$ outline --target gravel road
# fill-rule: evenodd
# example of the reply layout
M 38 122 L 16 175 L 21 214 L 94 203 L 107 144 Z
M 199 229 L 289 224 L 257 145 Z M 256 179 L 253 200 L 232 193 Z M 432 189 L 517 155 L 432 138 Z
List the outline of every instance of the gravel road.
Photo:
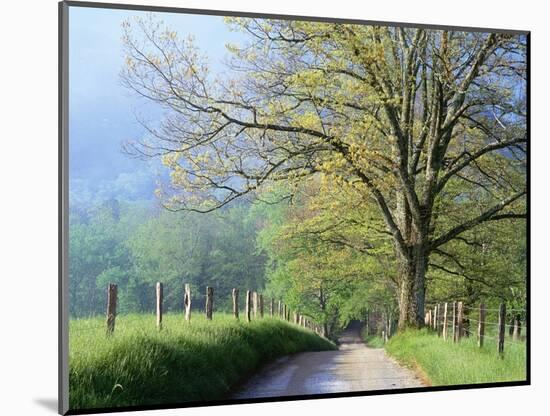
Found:
M 238 399 L 247 398 L 302 395 L 373 390 L 383 390 L 400 388 L 423 387 L 422 383 L 413 372 L 399 365 L 385 353 L 384 349 L 367 347 L 360 338 L 358 325 L 351 325 L 342 335 L 339 340 L 340 346 L 337 351 L 309 352 L 300 353 L 284 357 L 266 366 L 258 373 L 250 378 L 245 384 L 233 397 Z

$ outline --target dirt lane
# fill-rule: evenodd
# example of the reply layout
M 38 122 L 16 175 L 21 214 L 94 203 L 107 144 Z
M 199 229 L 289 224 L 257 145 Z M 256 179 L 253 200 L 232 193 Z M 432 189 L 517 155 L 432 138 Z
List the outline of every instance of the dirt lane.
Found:
M 352 326 L 345 331 L 340 339 L 340 347 L 338 351 L 308 352 L 300 353 L 282 358 L 267 366 L 251 378 L 233 397 L 238 398 L 247 398 L 285 396 L 329 393 L 419 387 L 424 386 L 413 372 L 400 366 L 392 359 L 388 357 L 383 349 L 366 347 L 360 338 L 358 326 Z

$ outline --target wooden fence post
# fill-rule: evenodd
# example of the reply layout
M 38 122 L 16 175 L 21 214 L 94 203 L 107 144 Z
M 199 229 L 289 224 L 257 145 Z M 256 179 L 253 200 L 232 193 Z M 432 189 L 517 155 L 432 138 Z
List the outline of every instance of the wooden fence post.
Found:
M 503 303 L 501 303 L 499 309 L 499 315 L 498 328 L 499 330 L 497 347 L 499 355 L 502 357 L 504 353 L 505 328 L 506 320 L 506 305 Z
M 156 285 L 156 325 L 158 330 L 162 330 L 162 326 L 163 304 L 163 285 L 161 282 L 157 282 Z
M 485 326 L 486 310 L 485 306 L 482 302 L 479 306 L 478 329 L 478 345 L 480 348 L 483 347 L 485 330 Z
M 456 330 L 458 325 L 458 306 L 456 302 L 457 301 L 453 302 L 453 342 L 457 342 L 458 340 L 458 334 Z
M 107 293 L 107 314 L 106 318 L 107 330 L 107 335 L 109 336 L 113 334 L 115 327 L 116 312 L 117 300 L 117 284 L 113 283 L 109 283 Z
M 255 290 L 253 293 L 253 315 L 256 320 L 258 313 L 258 294 Z
M 464 306 L 462 301 L 458 302 L 458 306 L 457 310 L 458 314 L 457 321 L 457 341 L 461 341 L 460 340 L 463 335 L 463 326 L 464 310 Z
M 443 340 L 446 341 L 448 336 L 448 303 L 446 302 L 444 303 L 443 316 L 443 326 L 442 330 Z
M 519 340 L 521 335 L 521 318 L 520 314 L 517 314 L 515 317 L 514 323 L 513 338 L 515 340 Z
M 184 303 L 185 317 L 186 321 L 190 322 L 191 310 L 191 293 L 190 284 L 185 284 Z
M 206 290 L 206 303 L 205 307 L 206 311 L 206 317 L 208 320 L 212 320 L 213 306 L 213 288 L 211 287 L 207 287 Z
M 233 310 L 233 314 L 236 319 L 239 319 L 239 305 L 238 298 L 239 290 L 233 287 L 232 292 Z
M 248 290 L 246 291 L 245 308 L 245 313 L 246 321 L 249 322 L 250 322 L 251 318 L 251 310 L 252 296 L 252 292 Z
M 439 337 L 443 336 L 443 326 L 445 322 L 445 304 L 440 302 L 437 306 L 437 312 L 439 316 L 438 320 L 437 321 L 437 336 Z
M 442 335 L 444 320 L 444 304 L 438 304 L 438 318 L 437 333 L 438 337 L 441 337 Z
M 472 308 L 467 307 L 463 307 L 463 328 L 462 332 L 464 337 L 469 337 L 472 331 L 471 332 L 470 319 L 470 309 Z
M 264 314 L 264 307 L 263 296 L 262 294 L 258 294 L 259 314 L 260 318 L 263 318 Z

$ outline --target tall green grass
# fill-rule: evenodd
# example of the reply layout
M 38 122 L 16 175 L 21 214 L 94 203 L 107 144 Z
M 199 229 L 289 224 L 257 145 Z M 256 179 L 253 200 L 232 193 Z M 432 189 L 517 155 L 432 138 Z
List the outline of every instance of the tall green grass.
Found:
M 363 327 L 360 334 L 362 339 L 366 345 L 372 348 L 383 348 L 384 346 L 384 341 L 382 337 L 378 335 L 368 335 L 366 329 L 366 327 Z
M 526 379 L 526 347 L 524 342 L 519 343 L 505 342 L 505 352 L 503 358 L 499 357 L 494 339 L 487 339 L 483 348 L 478 348 L 476 337 L 464 338 L 458 343 L 454 343 L 450 340 L 445 341 L 432 332 L 425 329 L 420 330 L 409 330 L 398 334 L 391 338 L 385 346 L 388 353 L 402 363 L 410 367 L 419 367 L 432 385 L 450 385 L 513 381 L 522 381 Z
M 308 330 L 278 319 L 265 318 L 248 323 L 235 320 L 231 315 L 215 314 L 213 321 L 194 315 L 189 325 L 181 315 L 164 315 L 162 331 L 156 331 L 154 315 L 135 314 L 117 318 L 114 336 L 106 337 L 104 319 L 98 318 L 71 320 L 69 327 L 70 351 L 69 357 L 70 375 L 69 399 L 71 410 L 95 408 L 214 400 L 224 398 L 242 381 L 262 364 L 284 355 L 307 350 L 323 350 L 336 349 L 335 345 Z

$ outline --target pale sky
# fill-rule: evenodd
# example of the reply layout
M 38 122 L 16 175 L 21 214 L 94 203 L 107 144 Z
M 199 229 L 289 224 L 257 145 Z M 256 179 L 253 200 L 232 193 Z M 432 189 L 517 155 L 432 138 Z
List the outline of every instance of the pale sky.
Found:
M 153 170 L 144 162 L 131 159 L 121 153 L 121 143 L 129 139 L 139 138 L 143 131 L 135 119 L 135 112 L 154 117 L 158 110 L 137 97 L 121 85 L 119 74 L 124 62 L 121 38 L 122 33 L 121 22 L 129 18 L 146 14 L 146 12 L 91 8 L 70 6 L 69 11 L 69 104 L 70 192 L 73 196 L 84 192 L 92 198 L 108 197 L 121 191 L 118 186 L 144 188 L 136 192 L 149 192 L 154 180 Z M 242 35 L 229 31 L 222 17 L 169 13 L 154 13 L 182 36 L 194 35 L 197 46 L 209 57 L 211 69 L 215 72 L 223 69 L 221 61 L 226 53 L 225 44 L 240 41 Z

